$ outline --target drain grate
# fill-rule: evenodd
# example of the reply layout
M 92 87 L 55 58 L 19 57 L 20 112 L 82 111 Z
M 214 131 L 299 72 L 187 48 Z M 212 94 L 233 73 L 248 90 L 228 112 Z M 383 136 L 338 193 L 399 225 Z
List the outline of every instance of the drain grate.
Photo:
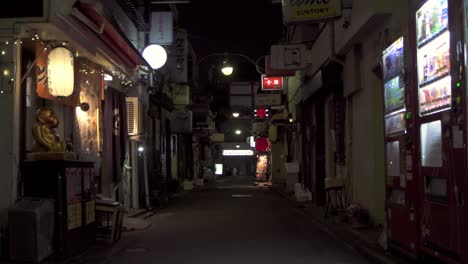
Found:
M 253 195 L 239 194 L 233 194 L 232 197 L 235 198 L 252 197 L 253 197 Z
M 150 251 L 148 250 L 150 249 L 141 247 L 138 247 L 134 248 L 129 248 L 125 249 L 125 252 L 128 253 L 144 253 Z

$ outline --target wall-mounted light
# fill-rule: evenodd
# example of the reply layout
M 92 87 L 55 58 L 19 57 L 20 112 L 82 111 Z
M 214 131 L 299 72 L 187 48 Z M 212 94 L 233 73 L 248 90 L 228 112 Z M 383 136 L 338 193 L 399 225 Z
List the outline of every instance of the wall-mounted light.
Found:
M 48 57 L 47 69 L 48 71 L 48 86 L 49 92 L 52 96 L 61 97 L 66 97 L 72 95 L 74 88 L 74 60 L 72 52 L 65 48 L 61 47 L 54 48 L 49 54 Z
M 239 135 L 243 132 L 240 130 L 236 130 L 235 133 L 237 135 Z
M 236 148 L 240 148 L 240 145 L 236 145 Z
M 141 152 L 145 151 L 144 150 L 144 148 L 145 147 L 142 146 L 138 147 L 138 151 Z
M 238 116 L 239 118 L 240 114 L 241 113 L 236 112 L 232 113 L 233 117 L 237 118 Z

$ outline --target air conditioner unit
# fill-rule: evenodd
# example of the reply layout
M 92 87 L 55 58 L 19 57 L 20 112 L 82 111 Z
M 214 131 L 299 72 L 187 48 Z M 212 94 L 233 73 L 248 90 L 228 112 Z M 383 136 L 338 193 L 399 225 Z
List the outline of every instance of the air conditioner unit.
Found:
M 10 254 L 11 260 L 16 261 L 25 261 L 39 263 L 53 253 L 54 223 L 54 200 L 50 199 L 34 198 L 25 198 L 15 204 L 13 208 L 9 209 L 8 216 L 9 220 Z
M 144 105 L 138 100 L 138 97 L 126 97 L 126 114 L 127 120 L 128 134 L 131 136 L 139 135 L 144 133 L 144 122 L 146 113 L 146 109 Z

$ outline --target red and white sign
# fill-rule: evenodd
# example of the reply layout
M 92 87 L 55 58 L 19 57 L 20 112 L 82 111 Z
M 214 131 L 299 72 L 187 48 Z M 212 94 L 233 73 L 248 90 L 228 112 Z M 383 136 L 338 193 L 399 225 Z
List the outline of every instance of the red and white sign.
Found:
M 274 90 L 282 90 L 283 88 L 283 77 L 271 77 L 263 75 L 262 76 L 262 90 L 269 90 L 267 91 Z
M 254 116 L 258 118 L 265 118 L 269 116 L 269 109 L 265 108 L 258 108 L 254 110 Z

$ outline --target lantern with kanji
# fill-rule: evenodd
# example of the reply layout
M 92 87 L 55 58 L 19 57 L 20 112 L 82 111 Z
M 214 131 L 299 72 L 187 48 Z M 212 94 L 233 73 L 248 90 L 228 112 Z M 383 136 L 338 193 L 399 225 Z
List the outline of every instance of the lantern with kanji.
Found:
M 47 81 L 49 93 L 53 96 L 58 97 L 66 97 L 72 95 L 74 90 L 74 60 L 73 55 L 71 51 L 65 48 L 61 47 L 57 47 L 52 50 L 49 54 L 47 63 L 48 81 Z

